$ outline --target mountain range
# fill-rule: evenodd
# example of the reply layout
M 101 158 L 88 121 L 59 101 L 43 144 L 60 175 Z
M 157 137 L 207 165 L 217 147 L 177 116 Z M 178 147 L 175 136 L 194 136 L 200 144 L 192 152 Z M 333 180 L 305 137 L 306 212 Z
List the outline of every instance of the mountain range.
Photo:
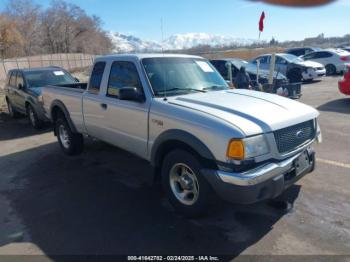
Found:
M 203 33 L 196 33 L 176 34 L 171 36 L 167 38 L 162 42 L 153 41 L 149 41 L 130 35 L 123 34 L 116 32 L 109 32 L 109 36 L 111 39 L 113 44 L 114 52 L 119 53 L 124 53 L 145 52 L 167 50 L 180 50 L 193 48 L 199 46 L 207 45 L 211 47 L 224 47 L 233 45 L 240 46 L 244 46 L 252 44 L 256 42 L 256 40 L 248 39 L 237 38 L 229 36 L 220 35 Z

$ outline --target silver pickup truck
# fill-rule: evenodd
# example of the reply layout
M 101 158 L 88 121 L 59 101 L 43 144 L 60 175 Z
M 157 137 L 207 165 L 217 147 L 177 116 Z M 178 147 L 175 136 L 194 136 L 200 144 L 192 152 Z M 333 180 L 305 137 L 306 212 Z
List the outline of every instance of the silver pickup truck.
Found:
M 315 154 L 311 146 L 317 140 L 321 140 L 321 133 L 317 122 L 318 112 L 314 109 L 301 103 L 275 95 L 247 90 L 231 90 L 225 81 L 211 64 L 201 57 L 181 55 L 144 54 L 146 55 L 115 55 L 96 58 L 89 82 L 86 86 L 72 87 L 52 86 L 43 88 L 42 93 L 46 115 L 54 123 L 54 132 L 63 151 L 67 154 L 78 154 L 83 150 L 84 134 L 99 139 L 131 152 L 149 161 L 154 169 L 155 177 L 159 177 L 170 201 L 177 210 L 188 216 L 198 215 L 206 211 L 215 194 L 228 201 L 247 204 L 277 197 L 287 188 L 306 174 L 312 172 L 315 166 Z

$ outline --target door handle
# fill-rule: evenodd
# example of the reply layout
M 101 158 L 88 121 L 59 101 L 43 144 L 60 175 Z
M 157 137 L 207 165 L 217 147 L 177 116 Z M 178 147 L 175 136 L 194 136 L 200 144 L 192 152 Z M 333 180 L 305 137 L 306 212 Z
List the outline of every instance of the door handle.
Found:
M 107 110 L 108 106 L 106 105 L 108 104 L 102 103 L 100 105 L 103 110 Z

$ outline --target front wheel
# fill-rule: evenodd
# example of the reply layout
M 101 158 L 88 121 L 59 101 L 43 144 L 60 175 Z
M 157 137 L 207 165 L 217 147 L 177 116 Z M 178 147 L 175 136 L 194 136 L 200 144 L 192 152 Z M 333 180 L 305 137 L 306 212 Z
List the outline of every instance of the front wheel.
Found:
M 199 160 L 194 155 L 182 150 L 176 150 L 171 152 L 165 157 L 162 168 L 162 182 L 163 188 L 170 202 L 175 209 L 187 217 L 196 217 L 204 214 L 212 200 L 214 193 L 207 181 L 200 173 L 202 167 Z
M 81 134 L 73 133 L 70 128 L 67 122 L 64 118 L 59 118 L 56 122 L 55 127 L 55 131 L 57 135 L 58 141 L 63 152 L 68 155 L 75 155 L 80 154 L 83 150 L 84 142 L 83 137 Z
M 336 73 L 336 67 L 334 65 L 330 64 L 328 65 L 326 65 L 326 74 L 329 76 L 335 75 Z

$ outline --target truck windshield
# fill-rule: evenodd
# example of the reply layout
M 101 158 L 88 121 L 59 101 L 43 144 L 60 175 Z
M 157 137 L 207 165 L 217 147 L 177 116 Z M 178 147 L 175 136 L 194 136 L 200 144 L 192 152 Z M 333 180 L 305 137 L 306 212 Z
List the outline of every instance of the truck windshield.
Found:
M 212 65 L 205 60 L 201 59 L 189 58 L 161 57 L 159 58 L 146 58 L 142 60 L 143 65 L 147 74 L 148 79 L 151 84 L 153 91 L 156 96 L 162 96 L 166 94 L 168 96 L 198 92 L 204 92 L 212 90 L 218 90 L 227 89 L 228 87 L 225 81 Z
M 24 72 L 25 77 L 28 85 L 30 88 L 47 86 L 50 85 L 58 85 L 71 84 L 76 82 L 76 80 L 68 73 L 60 69 L 56 69 L 58 70 L 41 70 Z

